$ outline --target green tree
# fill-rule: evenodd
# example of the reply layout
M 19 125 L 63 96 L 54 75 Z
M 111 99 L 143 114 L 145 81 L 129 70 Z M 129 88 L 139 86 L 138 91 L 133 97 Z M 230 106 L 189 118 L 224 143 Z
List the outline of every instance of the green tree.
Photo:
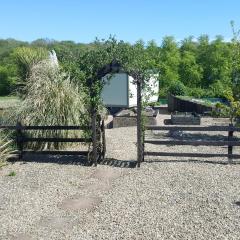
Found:
M 199 64 L 203 71 L 202 74 L 202 78 L 201 85 L 203 88 L 207 88 L 212 82 L 211 76 L 211 72 L 209 67 L 210 61 L 209 63 L 210 53 L 209 49 L 210 47 L 209 39 L 208 35 L 201 35 L 198 39 L 197 54 L 196 59 L 197 57 L 197 63 Z
M 0 76 L 1 94 L 1 95 L 5 95 L 11 93 L 9 92 L 15 89 L 15 85 L 18 74 L 17 73 L 17 67 L 15 63 L 14 59 L 12 56 L 13 51 L 18 47 L 24 46 L 28 45 L 28 43 L 14 40 L 15 39 L 8 39 L 4 40 L 0 39 L 0 65 L 1 71 Z
M 240 29 L 238 30 L 236 30 L 234 23 L 234 21 L 231 21 L 231 25 L 233 34 L 232 42 L 231 40 L 232 46 L 232 56 L 231 60 L 232 66 L 232 77 L 233 93 L 233 97 L 236 99 L 240 99 Z
M 160 66 L 159 81 L 159 85 L 160 89 L 165 89 L 165 93 L 163 93 L 163 95 L 167 93 L 167 89 L 169 85 L 170 86 L 172 82 L 179 80 L 179 74 L 180 54 L 177 44 L 174 39 L 175 38 L 171 37 L 168 36 L 163 39 L 161 47 L 161 51 L 160 58 L 161 59 Z
M 228 44 L 224 42 L 222 36 L 217 36 L 215 40 L 209 43 L 209 39 L 207 35 L 204 35 L 199 38 L 198 54 L 197 57 L 197 61 L 202 68 L 203 69 L 203 73 L 202 86 L 206 88 L 218 81 L 224 86 L 229 86 L 231 83 L 231 50 Z
M 4 96 L 9 94 L 10 93 L 10 89 L 11 85 L 10 80 L 8 76 L 8 71 L 6 67 L 4 67 L 0 66 L 0 96 Z
M 228 44 L 226 44 L 221 36 L 217 36 L 215 40 L 211 43 L 210 48 L 210 64 L 209 68 L 211 69 L 211 77 L 213 80 L 213 84 L 215 81 L 219 81 L 224 85 L 231 86 L 231 70 L 232 72 L 231 65 L 231 50 Z
M 197 53 L 198 47 L 198 42 L 196 41 L 194 41 L 194 37 L 192 36 L 190 36 L 186 38 L 181 41 L 180 51 L 182 52 L 187 51 L 192 52 L 196 57 Z
M 197 43 L 193 41 L 193 37 L 191 36 L 188 38 L 184 39 L 181 43 L 180 50 L 181 58 L 179 68 L 179 73 L 180 81 L 184 83 L 185 86 L 193 88 L 200 87 L 201 87 L 202 76 L 203 70 L 201 66 L 197 63 L 196 55 L 197 51 Z
M 149 41 L 146 48 L 146 52 L 148 56 L 149 68 L 152 69 L 156 69 L 154 70 L 158 71 L 160 70 L 161 56 L 161 50 L 160 48 L 154 40 L 150 41 Z
M 173 95 L 178 96 L 184 96 L 186 93 L 186 88 L 183 83 L 179 81 L 175 81 L 174 83 L 173 81 L 169 87 L 168 92 Z

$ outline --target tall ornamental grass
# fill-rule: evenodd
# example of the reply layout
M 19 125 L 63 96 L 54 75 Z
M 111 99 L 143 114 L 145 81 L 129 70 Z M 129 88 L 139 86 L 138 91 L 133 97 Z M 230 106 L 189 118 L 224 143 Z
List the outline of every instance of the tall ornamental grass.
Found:
M 18 109 L 16 109 L 15 116 L 25 125 L 35 125 L 40 126 L 47 125 L 51 126 L 58 125 L 64 126 L 75 125 L 84 125 L 89 124 L 88 114 L 86 114 L 86 108 L 84 102 L 85 95 L 80 90 L 78 86 L 71 82 L 69 75 L 64 72 L 50 60 L 45 60 L 36 64 L 31 69 L 30 74 L 26 82 L 25 91 L 26 94 Z M 37 131 L 27 131 L 33 137 L 69 137 L 69 131 L 59 130 L 41 130 Z M 36 149 L 58 149 L 64 146 L 64 144 L 58 143 L 32 143 L 27 146 Z M 76 135 L 76 131 L 71 133 Z
M 7 137 L 3 135 L 2 131 L 0 131 L 0 168 L 5 165 L 7 160 L 10 158 L 11 154 L 12 151 L 11 146 L 12 141 L 7 138 Z
M 28 78 L 31 71 L 32 66 L 44 60 L 45 59 L 47 59 L 49 54 L 47 50 L 43 48 L 37 48 L 23 47 L 19 47 L 14 50 L 13 55 L 15 61 L 17 65 L 19 79 L 21 83 L 25 82 L 27 78 Z

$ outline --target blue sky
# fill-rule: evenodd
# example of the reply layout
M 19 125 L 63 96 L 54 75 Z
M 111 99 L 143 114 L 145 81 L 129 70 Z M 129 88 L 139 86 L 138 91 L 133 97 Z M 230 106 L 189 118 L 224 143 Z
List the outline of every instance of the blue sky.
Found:
M 20 40 L 31 41 L 41 38 L 46 38 L 58 40 L 71 40 L 85 43 L 93 41 L 95 37 L 102 38 L 107 38 L 110 34 L 115 35 L 117 39 L 127 41 L 132 43 L 140 39 L 146 42 L 153 39 L 160 43 L 163 37 L 167 35 L 173 35 L 178 41 L 190 35 L 197 37 L 202 34 L 208 34 L 212 40 L 216 35 L 223 35 L 228 41 L 232 36 L 230 21 L 234 19 L 236 26 L 240 26 L 240 0 L 120 0 L 116 1 L 104 0 L 0 0 L 0 38 L 14 38 Z

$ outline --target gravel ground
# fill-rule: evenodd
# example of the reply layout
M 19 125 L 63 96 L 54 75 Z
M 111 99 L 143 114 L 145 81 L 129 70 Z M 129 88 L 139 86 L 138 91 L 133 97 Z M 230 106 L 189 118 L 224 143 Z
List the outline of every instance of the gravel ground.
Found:
M 96 168 L 83 166 L 77 163 L 76 158 L 70 159 L 69 163 L 60 159 L 59 163 L 54 163 L 52 158 L 31 162 L 18 162 L 7 166 L 0 170 L 0 239 L 5 240 L 33 240 L 64 239 L 75 240 L 122 239 L 234 239 L 240 239 L 240 164 L 226 164 L 228 160 L 219 158 L 207 159 L 190 159 L 166 157 L 162 158 L 153 158 L 147 157 L 140 169 L 132 167 L 136 158 L 136 127 L 112 129 L 106 130 L 107 138 L 108 160 Z M 175 147 L 169 147 L 148 145 L 147 150 L 175 151 L 182 152 L 188 151 L 205 152 L 221 152 L 226 153 L 227 149 L 220 147 L 191 147 L 187 146 Z M 205 118 L 203 124 L 208 125 L 213 123 L 212 119 Z M 14 176 L 8 176 L 13 170 L 17 174 Z

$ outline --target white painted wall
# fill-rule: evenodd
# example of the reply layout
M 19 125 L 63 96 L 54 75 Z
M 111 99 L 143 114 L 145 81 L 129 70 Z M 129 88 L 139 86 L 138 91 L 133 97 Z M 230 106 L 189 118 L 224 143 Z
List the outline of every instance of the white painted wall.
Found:
M 102 92 L 102 96 L 103 102 L 107 107 L 123 107 L 127 108 L 137 106 L 137 87 L 135 83 L 134 85 L 134 79 L 130 76 L 129 76 L 125 73 L 118 73 L 113 75 L 112 75 L 111 79 L 107 80 L 107 76 L 106 75 L 105 79 L 107 83 L 104 87 Z M 146 95 L 149 100 L 149 102 L 156 102 L 158 99 L 158 95 L 159 87 L 157 77 L 157 75 L 152 75 L 149 81 L 150 87 L 150 88 L 153 93 L 150 94 L 149 92 L 143 93 L 143 95 Z
M 129 76 L 128 75 L 129 86 L 129 90 L 128 94 L 129 100 L 129 107 L 132 107 L 137 106 L 137 87 L 135 83 L 134 85 L 134 81 L 133 77 Z

